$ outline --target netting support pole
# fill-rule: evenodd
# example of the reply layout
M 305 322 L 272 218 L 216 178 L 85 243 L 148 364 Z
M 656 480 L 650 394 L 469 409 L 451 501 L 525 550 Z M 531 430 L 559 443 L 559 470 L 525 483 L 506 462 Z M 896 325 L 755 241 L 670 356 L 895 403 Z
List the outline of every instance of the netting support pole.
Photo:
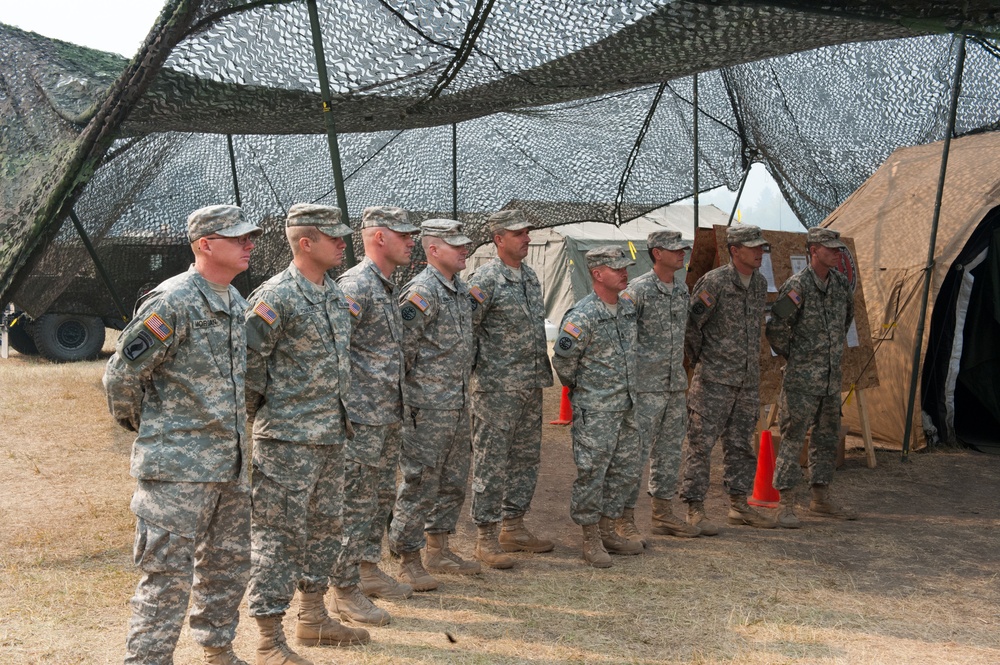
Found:
M 235 202 L 238 207 L 242 207 L 241 196 L 239 186 L 232 135 L 228 134 L 226 136 L 232 179 L 235 198 Z
M 452 149 L 451 153 L 452 163 L 452 218 L 458 221 L 458 181 L 457 158 L 458 154 L 457 143 L 457 123 L 452 123 Z
M 693 183 L 693 232 L 692 239 L 696 238 L 699 228 L 699 155 L 699 116 L 698 81 L 698 73 L 693 74 Z
M 734 203 L 727 223 L 727 227 L 731 226 L 736 214 L 740 200 L 747 180 L 749 175 L 751 166 L 748 166 L 744 173 L 740 183 Z
M 346 191 L 342 169 L 335 121 L 332 111 L 332 100 L 327 72 L 320 24 L 316 0 L 307 0 L 313 43 L 318 74 L 321 90 L 323 116 L 326 128 L 338 203 L 344 222 L 351 227 L 346 196 Z M 344 266 L 348 268 L 356 264 L 356 260 L 351 236 L 344 237 L 347 242 L 345 254 Z
M 127 312 L 123 302 L 114 287 L 109 274 L 108 274 L 75 211 L 71 208 L 69 214 L 70 218 L 94 264 L 97 271 L 103 282 L 107 288 L 121 317 L 124 322 L 130 321 L 130 316 Z
M 922 347 L 932 274 L 935 262 L 936 239 L 950 148 L 951 139 L 954 132 L 966 51 L 965 46 L 965 34 L 960 36 L 946 132 L 943 144 L 941 163 L 932 220 L 927 260 L 924 270 L 920 312 L 914 342 L 911 375 L 902 447 L 902 461 L 908 461 L 918 380 Z

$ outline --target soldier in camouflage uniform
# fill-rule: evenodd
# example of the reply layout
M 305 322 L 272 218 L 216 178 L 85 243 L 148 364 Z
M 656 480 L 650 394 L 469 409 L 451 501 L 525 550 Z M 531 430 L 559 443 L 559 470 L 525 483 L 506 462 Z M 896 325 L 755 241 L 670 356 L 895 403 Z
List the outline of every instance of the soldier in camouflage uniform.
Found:
M 724 487 L 729 496 L 728 523 L 772 529 L 775 523 L 748 507 L 746 499 L 754 480 L 756 461 L 751 442 L 759 407 L 761 328 L 763 321 L 767 284 L 758 271 L 767 244 L 758 226 L 740 225 L 727 229 L 727 246 L 731 262 L 707 273 L 696 283 L 690 301 L 690 312 L 685 341 L 686 353 L 694 371 L 688 396 L 688 444 L 684 450 L 680 496 L 688 506 L 687 522 L 698 527 L 703 535 L 717 535 L 718 527 L 706 519 L 703 504 L 709 483 L 711 450 L 720 437 L 723 445 Z
M 502 569 L 513 567 L 515 561 L 504 552 L 551 552 L 553 541 L 532 535 L 523 522 L 535 490 L 540 462 L 543 388 L 552 385 L 552 371 L 548 356 L 544 325 L 545 312 L 540 283 L 534 271 L 522 261 L 527 256 L 532 226 L 519 210 L 506 210 L 492 214 L 488 221 L 498 256 L 469 277 L 469 291 L 477 348 L 471 380 L 472 391 L 471 414 L 473 441 L 472 517 L 479 527 L 475 555 L 485 565 Z
M 245 220 L 239 207 L 223 205 L 198 209 L 188 217 L 187 226 L 195 261 L 191 269 L 158 285 L 140 301 L 135 317 L 122 333 L 103 379 L 112 416 L 125 428 L 138 433 L 131 454 L 131 473 L 138 483 L 130 505 L 137 518 L 133 561 L 143 572 L 131 603 L 132 611 L 124 663 L 169 664 L 191 600 L 189 623 L 193 639 L 205 648 L 205 662 L 217 665 L 247 665 L 234 654 L 231 645 L 239 619 L 239 608 L 248 580 L 250 527 L 249 452 L 245 437 L 246 412 L 243 396 L 246 364 L 244 314 L 246 302 L 229 282 L 246 268 L 260 228 Z
M 454 532 L 464 499 L 470 464 L 469 398 L 468 393 L 473 351 L 471 306 L 467 286 L 456 274 L 464 268 L 471 240 L 462 233 L 460 221 L 434 219 L 423 222 L 421 240 L 429 266 L 405 286 L 400 301 L 404 332 L 405 377 L 403 439 L 400 466 L 401 476 L 389 537 L 391 548 L 402 556 L 400 579 L 419 591 L 437 588 L 439 582 L 427 572 L 474 574 L 480 571 L 479 563 L 463 560 L 448 547 L 448 535 Z M 426 543 L 426 570 L 419 553 Z
M 257 623 L 260 635 L 257 652 L 258 664 L 309 663 L 288 648 L 281 623 L 297 588 L 300 594 L 296 636 L 300 645 L 348 645 L 368 642 L 368 631 L 348 628 L 328 617 L 323 600 L 329 585 L 329 574 L 341 549 L 344 482 L 344 443 L 349 434 L 344 403 L 350 387 L 349 339 L 351 302 L 325 272 L 341 264 L 350 228 L 341 223 L 340 209 L 314 204 L 295 204 L 288 211 L 285 230 L 292 252 L 292 262 L 285 270 L 263 283 L 250 297 L 246 318 L 248 357 L 246 402 L 248 413 L 254 420 L 253 496 L 249 614 Z
M 396 268 L 409 264 L 417 227 L 410 224 L 406 210 L 395 207 L 369 207 L 364 209 L 361 222 L 365 256 L 362 262 L 345 272 L 339 280 L 340 287 L 357 305 L 351 311 L 352 334 L 350 351 L 353 389 L 347 399 L 347 409 L 355 435 L 345 446 L 345 511 L 344 522 L 349 544 L 348 557 L 334 573 L 340 615 L 375 624 L 389 615 L 369 602 L 364 596 L 398 599 L 411 597 L 413 588 L 386 575 L 378 567 L 382 554 L 382 541 L 396 495 L 396 478 L 402 434 L 403 334 L 398 302 L 400 289 L 389 279 Z
M 842 359 L 848 330 L 854 317 L 853 293 L 846 277 L 838 270 L 841 254 L 846 248 L 837 231 L 817 227 L 809 229 L 806 241 L 811 263 L 806 269 L 788 279 L 779 292 L 766 327 L 767 338 L 774 351 L 786 359 L 780 403 L 780 421 L 781 441 L 773 483 L 781 495 L 778 525 L 787 528 L 797 528 L 801 525 L 793 511 L 796 486 L 801 476 L 799 455 L 810 427 L 809 467 L 812 495 L 810 510 L 817 515 L 849 520 L 857 518 L 855 512 L 832 501 L 828 495 L 828 489 L 833 477 L 841 415 Z
M 634 413 L 637 384 L 636 354 L 636 316 L 634 302 L 625 293 L 620 299 L 619 294 L 628 284 L 627 267 L 635 263 L 618 246 L 606 246 L 587 251 L 586 260 L 595 290 L 575 304 L 564 316 L 554 350 L 553 365 L 563 385 L 569 388 L 573 411 L 572 437 L 574 460 L 578 469 L 571 496 L 571 517 L 583 530 L 583 557 L 593 567 L 606 568 L 612 566 L 609 554 L 638 554 L 644 550 L 641 542 L 624 539 L 615 530 L 615 520 L 621 517 L 630 491 L 637 484 L 641 466 L 641 444 Z
M 648 235 L 647 246 L 653 266 L 651 271 L 631 281 L 626 292 L 634 300 L 637 316 L 637 356 L 641 361 L 638 366 L 636 418 L 643 436 L 642 465 L 648 458 L 650 466 L 648 489 L 652 504 L 652 529 L 653 534 L 691 537 L 699 535 L 700 530 L 674 515 L 671 505 L 676 489 L 686 425 L 686 399 L 687 377 L 683 364 L 685 330 L 688 316 L 689 296 L 686 284 L 675 277 L 675 272 L 684 268 L 685 253 L 693 244 L 675 231 L 657 231 Z M 634 508 L 638 498 L 640 482 L 631 489 L 622 518 L 618 521 L 618 533 L 624 537 L 645 543 L 634 522 Z

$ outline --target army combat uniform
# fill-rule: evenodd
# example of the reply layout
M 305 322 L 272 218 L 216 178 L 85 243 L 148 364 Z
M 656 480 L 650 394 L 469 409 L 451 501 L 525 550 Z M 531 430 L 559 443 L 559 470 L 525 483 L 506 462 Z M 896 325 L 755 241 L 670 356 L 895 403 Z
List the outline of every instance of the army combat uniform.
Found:
M 302 593 L 323 595 L 328 590 L 330 573 L 341 551 L 344 483 L 344 446 L 347 435 L 344 401 L 350 389 L 349 351 L 351 302 L 328 276 L 322 286 L 313 283 L 293 264 L 261 285 L 251 296 L 247 318 L 248 354 L 247 397 L 248 409 L 254 412 L 252 575 L 248 596 L 250 617 L 284 615 L 297 587 Z
M 246 419 L 244 384 L 246 364 L 245 301 L 234 287 L 228 286 L 228 302 L 192 267 L 187 272 L 164 281 L 145 297 L 131 323 L 123 330 L 104 377 L 111 413 L 122 426 L 139 433 L 132 447 L 131 474 L 138 482 L 130 507 L 137 517 L 134 562 L 144 572 L 131 602 L 132 612 L 125 663 L 173 663 L 172 655 L 191 599 L 189 623 L 193 640 L 207 648 L 227 647 L 233 640 L 250 567 L 249 449 L 244 435 Z
M 526 532 L 519 543 L 514 532 L 524 532 L 520 519 L 528 512 L 537 483 L 541 450 L 542 388 L 552 385 L 552 371 L 548 356 L 544 325 L 544 308 L 540 283 L 533 270 L 523 262 L 517 273 L 497 257 L 469 277 L 473 322 L 477 346 L 471 381 L 473 445 L 472 516 L 477 525 L 490 526 L 483 538 L 498 539 L 492 530 L 503 521 L 506 534 L 500 534 L 500 545 L 505 550 L 548 551 L 552 542 L 535 538 Z
M 810 484 L 825 487 L 832 483 L 841 416 L 842 361 L 847 332 L 854 317 L 853 293 L 846 277 L 837 270 L 829 270 L 826 282 L 821 281 L 811 265 L 787 280 L 780 290 L 766 328 L 766 336 L 773 350 L 786 359 L 780 403 L 780 420 L 781 442 L 773 481 L 775 488 L 784 493 L 792 491 L 802 476 L 798 457 L 811 426 L 809 457 Z M 828 247 L 843 248 L 836 231 L 817 228 L 809 236 L 823 239 Z

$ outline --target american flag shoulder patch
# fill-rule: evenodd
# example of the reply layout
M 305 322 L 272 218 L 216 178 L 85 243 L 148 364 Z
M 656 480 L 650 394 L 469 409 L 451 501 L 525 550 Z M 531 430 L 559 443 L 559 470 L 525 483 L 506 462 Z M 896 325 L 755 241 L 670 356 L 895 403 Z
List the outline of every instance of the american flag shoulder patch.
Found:
M 797 306 L 801 304 L 803 298 L 794 290 L 790 290 L 787 295 L 792 302 Z
M 145 327 L 158 339 L 163 343 L 172 336 L 173 331 L 158 314 L 154 312 L 144 320 Z
M 567 322 L 563 327 L 563 331 L 575 338 L 579 338 L 580 334 L 582 334 L 582 329 L 575 324 L 571 322 Z
M 621 299 L 626 301 L 634 305 L 634 300 L 632 296 L 626 291 L 622 291 L 619 296 Z
M 479 303 L 482 304 L 486 299 L 486 295 L 478 286 L 472 285 L 469 290 L 469 294 Z
M 707 290 L 703 290 L 698 294 L 698 298 L 708 307 L 713 307 L 715 303 L 715 299 Z
M 421 296 L 418 292 L 414 292 L 409 296 L 408 300 L 416 306 L 422 313 L 430 306 L 426 299 Z
M 348 308 L 351 313 L 354 317 L 359 317 L 362 312 L 362 308 L 360 304 L 356 302 L 352 297 L 344 295 L 344 297 L 348 304 Z
M 253 312 L 270 325 L 273 326 L 278 319 L 278 315 L 265 301 L 260 301 L 253 307 Z

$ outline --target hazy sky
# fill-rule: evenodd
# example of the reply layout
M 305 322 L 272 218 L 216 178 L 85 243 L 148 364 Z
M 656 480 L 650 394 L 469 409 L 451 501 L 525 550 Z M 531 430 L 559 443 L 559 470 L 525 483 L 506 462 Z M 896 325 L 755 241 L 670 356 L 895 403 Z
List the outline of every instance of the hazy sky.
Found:
M 148 33 L 164 4 L 164 0 L 1 0 L 0 5 L 0 23 L 12 25 L 50 37 L 93 48 L 117 53 L 127 57 L 134 55 Z M 739 210 L 743 222 L 758 225 L 764 228 L 797 231 L 803 230 L 764 167 L 758 164 L 753 167 L 742 197 Z M 728 214 L 735 200 L 735 194 L 723 187 L 700 196 L 701 204 L 714 204 Z

